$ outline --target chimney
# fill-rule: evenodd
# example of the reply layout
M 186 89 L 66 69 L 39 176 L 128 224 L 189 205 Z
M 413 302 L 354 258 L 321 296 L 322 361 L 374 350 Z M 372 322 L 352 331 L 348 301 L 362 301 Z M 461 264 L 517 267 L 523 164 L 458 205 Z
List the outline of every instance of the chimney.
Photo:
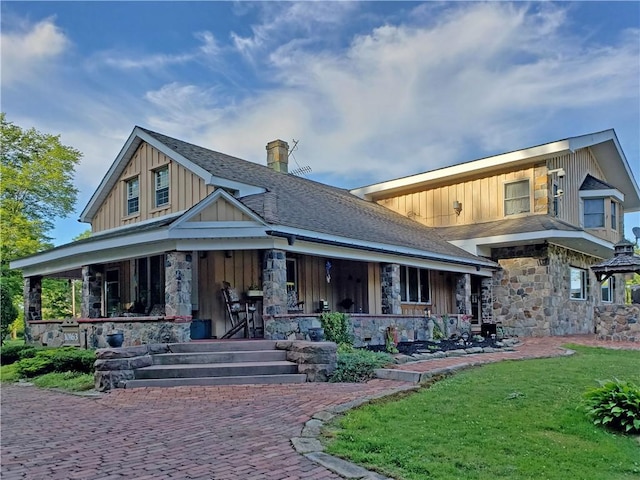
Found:
M 289 147 L 287 142 L 280 140 L 275 140 L 268 143 L 266 147 L 267 153 L 267 166 L 278 172 L 288 173 L 288 149 Z

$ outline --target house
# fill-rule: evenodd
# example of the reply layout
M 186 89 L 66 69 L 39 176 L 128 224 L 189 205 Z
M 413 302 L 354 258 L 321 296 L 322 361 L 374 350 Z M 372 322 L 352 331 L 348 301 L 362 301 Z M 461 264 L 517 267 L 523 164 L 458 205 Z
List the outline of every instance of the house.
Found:
M 472 313 L 474 317 L 502 325 L 506 333 L 524 336 L 534 336 L 594 333 L 594 307 L 624 302 L 624 280 L 619 274 L 600 282 L 590 267 L 613 255 L 613 245 L 623 240 L 623 214 L 640 210 L 640 191 L 613 130 L 606 130 L 494 156 L 351 190 L 360 198 L 371 201 L 427 227 L 435 228 L 441 237 L 468 252 L 497 262 L 501 268 L 491 277 L 474 276 L 471 280 Z
M 12 268 L 21 268 L 25 279 L 25 312 L 28 341 L 49 344 L 70 343 L 104 347 L 107 333 L 123 330 L 126 345 L 188 341 L 197 320 L 212 326 L 206 336 L 220 337 L 243 334 L 233 327 L 233 313 L 221 292 L 225 284 L 234 287 L 254 335 L 274 339 L 307 337 L 310 328 L 319 326 L 318 314 L 328 310 L 350 312 L 358 342 L 383 343 L 385 328 L 398 327 L 402 339 L 423 338 L 427 312 L 459 321 L 471 313 L 472 287 L 492 280 L 497 263 L 444 240 L 433 226 L 424 225 L 407 215 L 340 189 L 288 174 L 288 143 L 277 139 L 267 145 L 267 166 L 223 154 L 136 126 L 83 211 L 80 220 L 91 224 L 92 236 L 11 263 Z M 76 321 L 42 321 L 41 294 L 43 276 L 82 280 L 82 317 Z

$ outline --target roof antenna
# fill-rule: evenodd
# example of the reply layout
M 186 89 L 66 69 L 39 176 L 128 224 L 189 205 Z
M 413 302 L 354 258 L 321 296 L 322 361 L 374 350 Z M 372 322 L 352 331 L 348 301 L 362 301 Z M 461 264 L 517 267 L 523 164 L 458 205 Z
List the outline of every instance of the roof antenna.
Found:
M 297 148 L 299 140 L 292 139 L 293 145 L 288 152 L 288 156 L 293 158 L 298 168 L 292 170 L 288 173 L 296 176 L 305 176 L 313 171 L 309 165 L 304 166 L 300 166 L 298 162 L 293 153 Z

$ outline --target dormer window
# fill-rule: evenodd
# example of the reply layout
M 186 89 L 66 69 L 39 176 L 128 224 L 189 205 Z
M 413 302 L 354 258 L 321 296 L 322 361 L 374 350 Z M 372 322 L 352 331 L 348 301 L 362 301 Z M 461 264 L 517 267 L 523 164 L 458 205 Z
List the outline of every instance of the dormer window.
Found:
M 529 179 L 513 182 L 504 184 L 504 215 L 512 215 L 530 212 L 531 205 L 530 198 L 530 188 Z
M 131 215 L 139 213 L 139 179 L 137 176 L 126 181 L 126 186 L 127 204 L 126 209 L 127 207 L 126 215 Z
M 597 198 L 595 199 L 584 199 L 584 228 L 605 228 L 605 215 L 604 198 Z
M 154 171 L 155 197 L 155 207 L 160 207 L 169 204 L 169 171 L 168 166 L 166 166 Z

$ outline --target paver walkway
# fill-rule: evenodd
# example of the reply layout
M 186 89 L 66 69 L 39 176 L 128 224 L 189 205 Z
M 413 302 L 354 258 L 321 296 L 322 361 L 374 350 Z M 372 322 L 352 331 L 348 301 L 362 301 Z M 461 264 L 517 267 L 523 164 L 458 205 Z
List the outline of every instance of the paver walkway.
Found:
M 22 386 L 4 385 L 1 392 L 1 476 L 2 480 L 23 479 L 89 479 L 93 480 L 120 479 L 231 479 L 252 480 L 339 479 L 337 475 L 296 453 L 289 440 L 299 434 L 304 424 L 315 412 L 365 396 L 374 395 L 398 387 L 401 383 L 387 380 L 375 380 L 365 384 L 321 384 L 206 387 L 148 388 L 115 391 L 95 399 Z M 596 342 L 591 336 L 536 339 L 528 339 L 514 352 L 481 355 L 488 361 L 522 357 L 529 358 L 562 354 L 559 345 L 568 342 L 640 349 L 640 344 Z M 470 361 L 467 356 L 414 363 L 401 368 L 425 370 Z

